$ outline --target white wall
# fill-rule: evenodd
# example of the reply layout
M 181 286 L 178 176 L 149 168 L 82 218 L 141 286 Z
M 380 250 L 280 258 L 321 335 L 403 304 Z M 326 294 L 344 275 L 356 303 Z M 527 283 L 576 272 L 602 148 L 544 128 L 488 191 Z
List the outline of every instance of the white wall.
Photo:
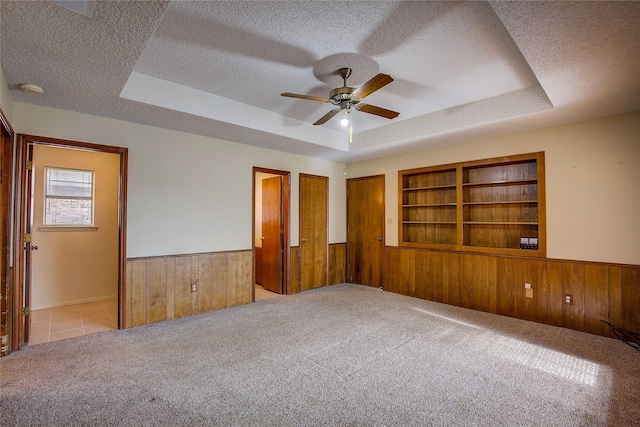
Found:
M 346 242 L 346 205 L 344 164 L 284 153 L 206 137 L 62 110 L 14 102 L 14 127 L 16 132 L 64 139 L 125 147 L 129 149 L 127 257 L 133 257 L 247 249 L 251 248 L 252 222 L 252 166 L 291 171 L 291 245 L 298 245 L 298 173 L 304 173 L 330 176 L 329 243 Z
M 32 245 L 39 247 L 38 251 L 32 251 L 32 276 L 31 303 L 32 309 L 40 309 L 108 299 L 117 297 L 118 291 L 118 206 L 119 156 L 115 154 L 56 148 L 36 144 L 33 151 L 34 181 Z M 45 170 L 45 166 L 94 171 L 94 191 L 95 195 L 94 214 L 94 225 L 96 229 L 43 227 Z
M 349 178 L 385 173 L 386 215 L 393 225 L 386 225 L 386 244 L 393 246 L 398 244 L 398 170 L 540 151 L 545 151 L 546 181 L 547 255 L 551 258 L 635 264 L 640 264 L 640 112 L 492 138 L 463 142 L 458 144 L 434 147 L 422 151 L 347 164 Z

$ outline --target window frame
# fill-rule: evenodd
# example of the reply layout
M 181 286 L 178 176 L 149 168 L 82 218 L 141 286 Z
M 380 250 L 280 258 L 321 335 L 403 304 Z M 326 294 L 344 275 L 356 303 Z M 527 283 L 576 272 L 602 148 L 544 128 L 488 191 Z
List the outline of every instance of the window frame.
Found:
M 95 189 L 95 170 L 80 169 L 54 166 L 44 166 L 44 173 L 43 206 L 43 214 L 42 223 L 44 228 L 84 228 L 91 229 L 95 228 L 95 208 L 96 204 Z M 52 196 L 48 194 L 49 172 L 51 170 L 75 172 L 85 173 L 89 173 L 91 177 L 91 196 L 89 197 L 84 196 L 80 197 L 66 196 Z M 88 200 L 92 203 L 91 204 L 90 223 L 85 224 L 81 223 L 47 223 L 48 204 L 47 203 L 49 199 Z

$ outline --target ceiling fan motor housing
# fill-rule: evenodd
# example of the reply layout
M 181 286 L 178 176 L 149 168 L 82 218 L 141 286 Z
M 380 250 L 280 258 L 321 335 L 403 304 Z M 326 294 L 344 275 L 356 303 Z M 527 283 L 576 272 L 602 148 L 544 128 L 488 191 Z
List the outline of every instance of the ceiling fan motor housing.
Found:
M 355 88 L 345 86 L 334 89 L 330 92 L 329 99 L 332 104 L 337 105 L 344 101 L 352 101 L 354 104 L 360 101 L 351 95 L 354 92 Z

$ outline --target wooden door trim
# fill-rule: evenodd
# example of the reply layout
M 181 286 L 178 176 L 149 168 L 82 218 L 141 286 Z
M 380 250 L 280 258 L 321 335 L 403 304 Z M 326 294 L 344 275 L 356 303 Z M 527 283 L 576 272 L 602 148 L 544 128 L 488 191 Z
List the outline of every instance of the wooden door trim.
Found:
M 299 173 L 299 192 L 298 196 L 299 208 L 298 226 L 299 224 L 298 236 L 301 240 L 302 232 L 302 205 L 301 201 L 302 189 L 302 178 L 304 177 L 318 179 L 322 179 L 326 181 L 326 187 L 327 191 L 326 198 L 326 210 L 325 214 L 326 220 L 326 225 L 327 245 L 325 249 L 325 282 L 322 286 L 328 286 L 329 280 L 329 269 L 328 265 L 329 261 L 329 200 L 328 192 L 329 188 L 329 177 L 325 176 L 302 173 Z M 301 241 L 299 241 L 300 255 L 298 261 L 298 268 L 300 280 L 302 279 L 302 248 Z M 302 286 L 299 286 L 299 291 Z
M 21 311 L 24 286 L 24 264 L 23 237 L 26 219 L 25 198 L 28 194 L 24 177 L 24 167 L 27 156 L 27 148 L 29 144 L 47 145 L 59 148 L 82 149 L 96 152 L 118 154 L 120 158 L 119 176 L 118 225 L 118 300 L 119 304 L 118 313 L 118 328 L 123 329 L 126 324 L 125 311 L 126 285 L 126 216 L 127 204 L 128 148 L 111 146 L 30 135 L 23 135 L 19 134 L 17 140 L 15 181 L 15 197 L 13 217 L 14 221 L 14 238 L 13 245 L 15 262 L 14 266 L 13 283 L 14 307 L 12 315 L 15 322 L 12 329 L 12 349 L 19 350 L 24 342 L 20 339 L 24 326 Z
M 385 174 L 377 174 L 379 175 L 374 175 L 352 178 L 348 178 L 346 181 L 346 226 L 347 230 L 346 243 L 346 251 L 345 280 L 349 283 L 349 276 L 348 272 L 350 255 L 349 250 L 349 235 L 348 226 L 349 212 L 349 184 L 356 181 L 381 178 L 383 183 L 382 187 L 383 209 L 384 210 L 386 203 L 386 185 Z M 385 276 L 386 278 L 386 222 L 384 216 L 382 224 L 383 225 L 382 242 L 382 287 L 384 291 L 386 283 Z
M 289 277 L 290 271 L 289 252 L 290 254 L 290 197 L 291 171 L 286 171 L 253 166 L 252 171 L 252 225 L 251 223 L 252 237 L 251 245 L 252 251 L 252 277 L 251 275 L 252 302 L 255 302 L 255 277 L 256 273 L 255 252 L 255 204 L 256 188 L 255 183 L 256 177 L 256 173 L 261 172 L 276 175 L 280 175 L 282 178 L 283 192 L 282 197 L 283 211 L 282 213 L 284 225 L 283 238 L 284 242 L 283 253 L 283 294 L 290 295 Z

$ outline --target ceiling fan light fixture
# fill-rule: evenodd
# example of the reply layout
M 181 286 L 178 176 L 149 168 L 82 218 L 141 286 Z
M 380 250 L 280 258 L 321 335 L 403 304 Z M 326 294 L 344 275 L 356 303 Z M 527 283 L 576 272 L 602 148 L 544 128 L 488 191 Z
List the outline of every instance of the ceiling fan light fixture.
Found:
M 344 127 L 348 126 L 349 124 L 349 114 L 350 110 L 349 109 L 345 109 L 344 111 L 343 109 L 343 115 L 344 115 L 340 122 L 340 124 Z

